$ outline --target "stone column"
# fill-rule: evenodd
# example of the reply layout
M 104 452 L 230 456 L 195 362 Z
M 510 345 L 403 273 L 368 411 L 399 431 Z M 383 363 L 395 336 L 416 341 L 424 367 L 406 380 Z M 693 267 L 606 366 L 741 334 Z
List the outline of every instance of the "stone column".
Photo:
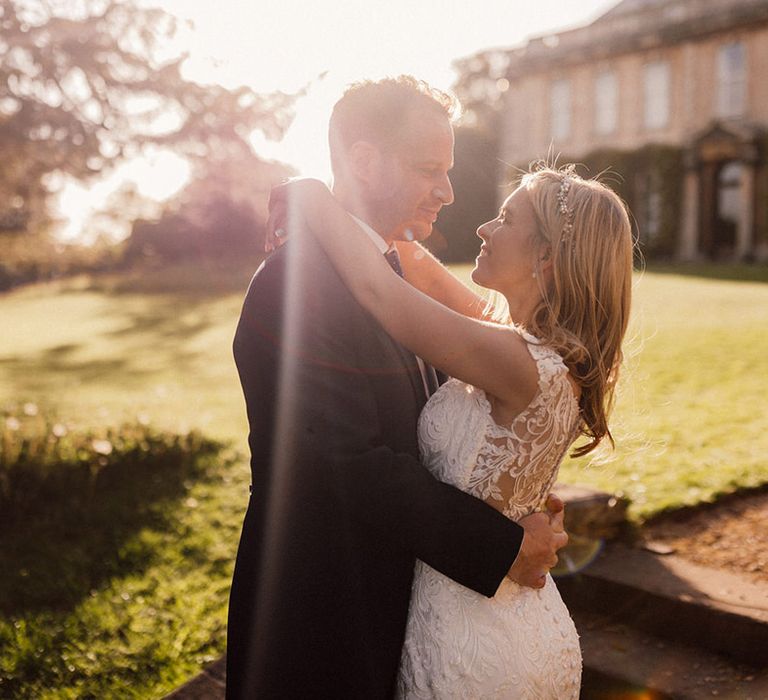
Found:
M 699 256 L 699 209 L 700 205 L 699 188 L 699 172 L 693 168 L 687 168 L 684 177 L 684 188 L 682 212 L 682 219 L 680 223 L 680 235 L 678 251 L 678 256 L 681 261 L 695 261 Z
M 754 207 L 755 173 L 755 166 L 753 162 L 743 162 L 742 167 L 742 174 L 740 186 L 740 215 L 736 233 L 736 237 L 734 254 L 735 260 L 740 261 L 753 251 Z

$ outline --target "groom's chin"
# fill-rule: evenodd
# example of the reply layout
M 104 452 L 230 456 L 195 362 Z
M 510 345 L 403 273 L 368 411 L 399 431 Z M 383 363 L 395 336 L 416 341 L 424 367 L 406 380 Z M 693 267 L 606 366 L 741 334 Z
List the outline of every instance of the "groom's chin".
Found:
M 412 222 L 402 228 L 398 239 L 406 241 L 423 241 L 430 236 L 433 230 L 433 225 L 422 222 Z

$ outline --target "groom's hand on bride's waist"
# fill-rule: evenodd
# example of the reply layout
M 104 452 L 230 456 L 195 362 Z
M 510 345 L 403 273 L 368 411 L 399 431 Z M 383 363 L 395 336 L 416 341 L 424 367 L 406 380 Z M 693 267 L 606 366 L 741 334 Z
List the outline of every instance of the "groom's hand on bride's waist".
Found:
M 546 502 L 547 512 L 536 512 L 521 519 L 519 523 L 524 529 L 524 536 L 519 553 L 507 575 L 512 580 L 521 585 L 533 588 L 541 588 L 545 585 L 546 575 L 557 562 L 557 551 L 568 543 L 568 536 L 564 530 L 564 504 L 557 496 L 551 495 Z

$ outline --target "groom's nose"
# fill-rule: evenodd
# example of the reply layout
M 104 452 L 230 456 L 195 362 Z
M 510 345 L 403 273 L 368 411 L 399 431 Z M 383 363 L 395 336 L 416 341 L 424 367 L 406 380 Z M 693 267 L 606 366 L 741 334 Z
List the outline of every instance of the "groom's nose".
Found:
M 454 196 L 453 189 L 447 174 L 446 174 L 442 182 L 438 186 L 433 189 L 433 195 L 442 202 L 443 205 L 450 205 L 454 200 Z

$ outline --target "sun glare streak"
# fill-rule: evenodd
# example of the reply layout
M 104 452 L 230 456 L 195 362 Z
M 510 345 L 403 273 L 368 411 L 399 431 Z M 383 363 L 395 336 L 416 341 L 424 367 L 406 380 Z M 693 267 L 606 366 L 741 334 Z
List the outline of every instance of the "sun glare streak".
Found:
M 256 636 L 255 659 L 269 657 L 260 646 L 269 643 L 271 625 L 275 624 L 269 617 L 278 607 L 273 602 L 279 598 L 279 591 L 282 585 L 281 572 L 275 567 L 286 547 L 289 527 L 297 527 L 297 523 L 286 521 L 292 496 L 296 491 L 297 439 L 301 426 L 297 425 L 298 417 L 300 373 L 298 350 L 302 347 L 303 329 L 307 321 L 303 316 L 302 298 L 307 296 L 302 287 L 309 281 L 301 273 L 300 247 L 295 245 L 286 257 L 283 296 L 283 318 L 282 333 L 277 350 L 279 358 L 278 379 L 276 395 L 276 416 L 271 455 L 270 476 L 261 564 L 262 573 L 254 613 L 259 615 L 259 628 L 268 632 Z M 245 688 L 254 687 L 260 671 L 255 665 L 249 665 Z M 296 220 L 290 209 L 290 199 L 287 221 Z
M 282 141 L 278 142 L 268 139 L 258 130 L 251 135 L 251 142 L 256 153 L 265 158 L 289 163 L 296 168 L 299 175 L 317 178 L 330 183 L 331 173 L 328 140 L 328 124 L 333 106 L 346 85 L 331 75 L 326 75 L 319 78 L 309 86 L 307 94 L 297 101 L 295 119 Z

